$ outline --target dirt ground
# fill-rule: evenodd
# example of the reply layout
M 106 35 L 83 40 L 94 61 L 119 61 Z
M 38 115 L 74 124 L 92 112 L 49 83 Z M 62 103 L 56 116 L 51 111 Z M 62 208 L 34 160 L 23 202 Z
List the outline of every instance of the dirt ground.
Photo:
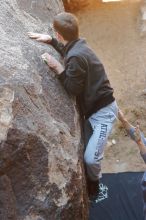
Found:
M 142 91 L 146 86 L 146 37 L 140 37 L 140 1 L 136 0 L 120 2 L 104 3 L 100 3 L 95 0 L 92 1 L 91 5 L 79 12 L 77 14 L 80 24 L 81 36 L 87 39 L 87 40 L 105 66 L 107 72 L 111 83 L 115 91 L 115 96 L 119 106 L 123 111 L 130 122 L 135 125 L 137 120 L 139 120 L 141 124 L 141 128 L 146 135 L 146 95 L 142 95 Z M 140 171 L 145 170 L 145 165 L 141 158 L 136 144 L 126 135 L 119 122 L 115 125 L 115 128 L 111 138 L 116 140 L 116 145 L 110 145 L 111 141 L 109 142 L 105 152 L 105 157 L 102 163 L 103 171 L 106 172 Z

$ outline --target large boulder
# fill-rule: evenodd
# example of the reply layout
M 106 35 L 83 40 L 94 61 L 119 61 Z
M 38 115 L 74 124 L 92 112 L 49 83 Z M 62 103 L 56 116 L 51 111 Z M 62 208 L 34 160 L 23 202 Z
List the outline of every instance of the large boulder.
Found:
M 87 205 L 82 155 L 81 134 L 78 115 L 73 102 L 66 93 L 52 71 L 42 61 L 40 57 L 44 52 L 48 52 L 59 59 L 59 55 L 49 46 L 28 39 L 27 34 L 28 31 L 42 32 L 48 32 L 54 35 L 51 23 L 53 16 L 64 9 L 61 0 L 50 1 L 46 0 L 41 1 L 37 0 L 4 0 L 0 6 L 0 34 L 1 38 L 0 49 L 1 53 L 0 60 L 0 220 L 85 220 L 87 219 Z

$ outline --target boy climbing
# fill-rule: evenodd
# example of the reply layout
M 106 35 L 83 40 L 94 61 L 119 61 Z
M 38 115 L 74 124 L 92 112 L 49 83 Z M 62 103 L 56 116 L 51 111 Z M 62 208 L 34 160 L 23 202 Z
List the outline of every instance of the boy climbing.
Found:
M 55 58 L 50 55 L 46 53 L 42 55 L 43 60 L 48 64 L 48 66 L 54 69 L 59 79 L 66 90 L 69 94 L 75 96 L 79 107 L 80 111 L 82 117 L 89 122 L 92 128 L 92 135 L 91 135 L 85 150 L 84 159 L 86 165 L 89 190 L 89 195 L 96 195 L 98 190 L 98 186 L 99 180 L 101 176 L 101 160 L 103 159 L 104 151 L 105 146 L 109 135 L 112 129 L 118 113 L 118 108 L 115 99 L 113 95 L 113 90 L 108 79 L 103 65 L 92 50 L 84 39 L 79 38 L 79 27 L 77 18 L 73 15 L 69 13 L 63 12 L 54 17 L 53 25 L 56 32 L 57 39 L 53 38 L 49 35 L 45 35 L 32 32 L 28 33 L 29 37 L 38 41 L 46 43 L 51 45 L 60 53 L 63 58 L 64 62 L 64 66 L 61 65 Z

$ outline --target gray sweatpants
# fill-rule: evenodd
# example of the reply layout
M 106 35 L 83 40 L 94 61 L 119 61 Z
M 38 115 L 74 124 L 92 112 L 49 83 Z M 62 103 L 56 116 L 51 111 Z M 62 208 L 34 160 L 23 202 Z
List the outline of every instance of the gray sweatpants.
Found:
M 88 119 L 91 125 L 92 129 L 92 134 L 89 140 L 85 150 L 84 159 L 86 166 L 88 177 L 93 181 L 95 181 L 101 178 L 101 160 L 103 159 L 104 153 L 104 149 L 107 142 L 108 137 L 112 130 L 115 121 L 118 115 L 118 107 L 116 103 L 116 100 L 109 105 L 101 109 L 95 113 L 91 115 Z

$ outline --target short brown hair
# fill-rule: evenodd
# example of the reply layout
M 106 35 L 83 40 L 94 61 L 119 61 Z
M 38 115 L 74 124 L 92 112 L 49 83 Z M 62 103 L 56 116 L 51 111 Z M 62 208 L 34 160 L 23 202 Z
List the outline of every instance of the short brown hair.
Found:
M 63 12 L 59 14 L 54 17 L 54 23 L 53 21 L 54 29 L 65 39 L 63 40 L 71 41 L 75 40 L 79 38 L 79 30 L 78 19 L 73 14 L 65 12 Z

